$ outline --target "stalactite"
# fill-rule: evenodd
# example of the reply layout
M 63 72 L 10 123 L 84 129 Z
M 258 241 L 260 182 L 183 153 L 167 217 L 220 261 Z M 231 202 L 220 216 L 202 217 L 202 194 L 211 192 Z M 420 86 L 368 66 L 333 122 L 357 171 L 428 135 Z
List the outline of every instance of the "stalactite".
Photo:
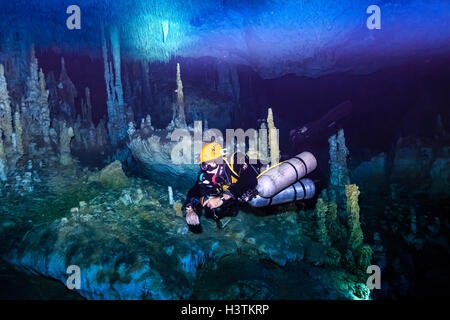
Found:
M 271 108 L 269 108 L 268 111 L 267 123 L 269 132 L 269 145 L 271 164 L 272 166 L 278 164 L 279 162 L 280 157 L 279 144 L 279 135 L 278 130 L 275 126 L 274 122 L 273 113 Z
M 1 121 L 0 127 L 3 131 L 4 136 L 4 140 L 6 144 L 11 144 L 12 142 L 13 127 L 12 126 L 12 117 L 10 99 L 8 92 L 7 87 L 4 70 L 4 66 L 0 63 L 0 123 Z
M 166 21 L 162 21 L 161 26 L 162 26 L 163 36 L 163 40 L 164 44 L 166 42 L 169 31 L 169 21 L 165 20 Z

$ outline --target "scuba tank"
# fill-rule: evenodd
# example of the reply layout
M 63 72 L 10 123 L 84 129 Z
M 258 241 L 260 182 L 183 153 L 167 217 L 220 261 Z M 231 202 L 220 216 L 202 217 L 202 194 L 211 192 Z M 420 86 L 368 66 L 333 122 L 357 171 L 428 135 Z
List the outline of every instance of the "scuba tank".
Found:
M 263 207 L 273 205 L 281 204 L 295 201 L 300 200 L 309 199 L 315 196 L 315 183 L 310 179 L 306 178 L 299 181 L 278 193 L 273 196 L 268 198 L 258 195 L 248 202 L 251 206 L 256 207 Z
M 286 161 L 280 163 L 262 172 L 258 177 L 258 184 L 256 188 L 260 197 L 267 198 L 274 197 L 276 194 L 297 182 L 306 175 L 316 169 L 317 165 L 317 159 L 309 152 L 304 152 Z

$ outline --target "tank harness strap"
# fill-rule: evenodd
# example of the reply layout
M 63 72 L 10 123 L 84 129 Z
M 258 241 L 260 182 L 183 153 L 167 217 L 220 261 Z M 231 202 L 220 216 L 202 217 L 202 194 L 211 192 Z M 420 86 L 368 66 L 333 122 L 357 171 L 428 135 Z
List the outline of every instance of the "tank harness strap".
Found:
M 292 186 L 294 190 L 294 197 L 293 201 L 296 201 L 297 197 L 297 191 L 295 185 L 296 184 L 292 185 Z
M 266 197 L 259 195 L 258 196 L 258 197 L 269 200 L 269 202 L 268 206 L 270 206 L 272 204 L 272 200 L 275 196 L 275 195 L 271 197 Z
M 296 181 L 300 179 L 299 178 L 298 172 L 294 165 L 289 162 L 285 162 L 288 164 L 293 168 L 296 174 Z
M 306 197 L 306 190 L 305 186 L 301 180 L 298 182 L 300 183 L 303 190 L 303 199 L 307 198 Z
M 306 164 L 303 159 L 300 158 L 296 156 L 292 158 L 294 158 L 299 159 L 297 160 L 301 161 L 305 168 L 305 175 L 308 174 L 308 168 Z
M 268 171 L 286 162 L 287 161 L 282 161 L 284 162 L 281 162 L 270 167 L 266 169 L 257 176 L 257 178 L 258 178 Z
M 235 172 L 233 163 L 234 161 L 234 155 L 237 153 L 234 153 L 231 155 L 230 162 L 228 161 L 226 157 L 223 157 L 223 159 L 229 168 L 231 172 L 232 176 L 232 183 L 235 183 L 238 179 L 241 176 Z

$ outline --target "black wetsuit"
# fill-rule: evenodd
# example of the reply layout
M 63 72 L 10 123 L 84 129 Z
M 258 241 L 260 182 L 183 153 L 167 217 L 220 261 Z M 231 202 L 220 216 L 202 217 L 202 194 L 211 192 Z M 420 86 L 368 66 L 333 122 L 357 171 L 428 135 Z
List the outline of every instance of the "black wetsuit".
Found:
M 197 177 L 197 182 L 188 192 L 184 206 L 184 208 L 190 205 L 198 215 L 200 214 L 202 207 L 202 198 L 206 199 L 209 196 L 218 196 L 220 197 L 225 193 L 231 196 L 231 199 L 225 200 L 221 207 L 221 212 L 220 216 L 229 215 L 222 211 L 226 211 L 228 213 L 233 210 L 234 205 L 238 203 L 240 198 L 247 192 L 255 189 L 257 184 L 257 177 L 259 173 L 259 165 L 250 165 L 248 157 L 245 155 L 245 164 L 237 164 L 238 153 L 233 154 L 233 170 L 239 176 L 237 182 L 232 183 L 232 178 L 234 174 L 226 163 L 221 164 L 215 180 L 218 183 L 213 183 L 205 184 L 199 180 L 204 180 L 206 175 L 206 180 L 212 180 L 205 172 L 200 171 Z M 224 184 L 229 186 L 226 191 L 221 190 Z M 218 219 L 219 218 L 214 210 L 214 214 L 213 218 Z M 211 213 L 212 210 L 207 209 L 206 214 Z M 224 209 L 232 209 L 230 210 L 222 210 Z M 203 172 L 203 178 L 201 176 Z

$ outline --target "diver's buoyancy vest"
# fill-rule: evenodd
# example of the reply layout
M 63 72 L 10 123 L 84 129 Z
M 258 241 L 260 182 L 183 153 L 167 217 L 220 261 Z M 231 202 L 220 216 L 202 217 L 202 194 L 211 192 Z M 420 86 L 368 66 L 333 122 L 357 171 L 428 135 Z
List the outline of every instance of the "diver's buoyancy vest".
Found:
M 198 181 L 202 186 L 203 190 L 207 190 L 208 195 L 217 194 L 221 193 L 225 191 L 233 184 L 237 182 L 240 176 L 234 169 L 234 158 L 236 153 L 231 155 L 229 161 L 225 155 L 222 159 L 226 165 L 220 168 L 218 174 L 213 175 L 209 175 L 205 173 L 201 173 L 199 176 Z

